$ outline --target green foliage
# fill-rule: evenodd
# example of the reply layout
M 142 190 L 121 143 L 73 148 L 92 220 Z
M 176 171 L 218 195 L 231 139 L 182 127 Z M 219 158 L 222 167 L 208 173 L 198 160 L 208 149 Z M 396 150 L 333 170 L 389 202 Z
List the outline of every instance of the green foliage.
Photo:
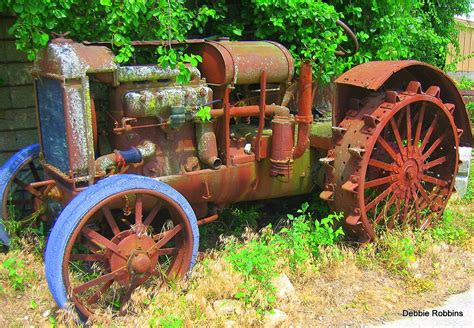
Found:
M 275 288 L 270 281 L 276 274 L 276 266 L 277 254 L 268 242 L 262 240 L 251 240 L 248 244 L 243 245 L 232 243 L 227 246 L 228 254 L 226 258 L 233 266 L 235 270 L 241 273 L 244 277 L 244 281 L 235 297 L 242 300 L 246 303 L 254 306 L 261 312 L 270 308 L 276 300 L 275 295 Z
M 203 0 L 195 2 L 159 0 L 113 0 L 87 1 L 70 0 L 58 1 L 6 0 L 0 3 L 0 11 L 8 10 L 16 14 L 17 19 L 9 32 L 17 38 L 17 48 L 26 52 L 30 59 L 34 58 L 38 50 L 47 44 L 51 31 L 70 32 L 69 37 L 78 40 L 99 40 L 112 42 L 118 63 L 139 60 L 140 55 L 131 44 L 131 40 L 183 40 L 191 34 L 211 35 L 216 33 L 238 39 L 268 39 L 278 41 L 286 45 L 295 58 L 297 66 L 302 60 L 309 60 L 322 67 L 320 73 L 315 69 L 321 82 L 325 82 L 354 65 L 371 60 L 418 59 L 444 68 L 449 43 L 454 44 L 454 50 L 458 50 L 457 33 L 453 16 L 469 12 L 469 0 L 416 0 L 412 1 L 384 0 L 354 0 L 349 2 L 342 0 L 245 0 L 238 2 L 227 0 Z M 333 54 L 339 45 L 349 48 L 347 37 L 336 25 L 336 19 L 342 19 L 357 33 L 362 49 L 355 55 L 348 58 L 338 58 Z M 187 59 L 162 46 L 160 63 L 174 62 L 182 73 L 179 80 L 182 84 L 190 73 L 184 68 Z M 191 66 L 195 59 L 190 59 Z
M 430 232 L 434 240 L 443 241 L 449 244 L 457 244 L 461 243 L 466 240 L 468 236 L 467 231 L 462 227 L 456 225 L 455 219 L 455 215 L 451 209 L 446 209 L 444 213 L 441 221 L 437 223 L 435 227 L 432 228 Z
M 160 325 L 164 328 L 179 328 L 184 326 L 184 320 L 174 315 L 168 315 L 168 316 L 161 318 L 160 319 Z
M 337 221 L 342 218 L 342 214 L 331 214 L 320 220 L 314 220 L 308 211 L 309 203 L 303 203 L 301 207 L 297 212 L 300 215 L 294 216 L 288 213 L 288 218 L 290 222 L 290 226 L 282 229 L 274 238 L 275 247 L 281 250 L 283 254 L 287 257 L 291 269 L 296 270 L 298 266 L 307 261 L 316 258 L 320 255 L 320 246 L 326 246 L 335 244 L 344 234 L 342 227 L 333 228 Z
M 462 90 L 469 90 L 473 88 L 474 88 L 474 80 L 464 76 L 458 81 L 457 82 L 457 87 Z
M 416 250 L 415 243 L 410 237 L 402 236 L 401 234 L 394 231 L 390 231 L 385 235 L 383 239 L 379 241 L 377 246 L 378 250 L 376 256 L 388 271 L 393 274 L 402 275 L 409 275 L 408 266 L 412 263 L 416 261 L 415 250 Z
M 2 268 L 7 271 L 8 275 L 8 280 L 13 290 L 24 290 L 26 287 L 31 275 L 27 270 L 23 261 L 19 260 L 15 257 L 10 257 L 2 262 Z
M 260 312 L 270 309 L 275 301 L 275 289 L 270 280 L 277 274 L 277 268 L 280 262 L 289 265 L 293 271 L 303 270 L 300 266 L 305 263 L 315 264 L 321 251 L 321 246 L 334 245 L 343 235 L 342 228 L 333 229 L 334 224 L 343 216 L 332 214 L 319 221 L 313 219 L 309 211 L 309 203 L 305 203 L 297 210 L 298 216 L 288 215 L 290 225 L 275 233 L 270 225 L 263 229 L 260 238 L 252 240 L 245 244 L 234 242 L 229 243 L 226 247 L 227 255 L 226 260 L 232 264 L 235 270 L 241 273 L 244 278 L 244 283 L 240 286 L 236 297 L 243 300 L 247 304 L 251 304 Z
M 201 121 L 203 122 L 207 122 L 211 120 L 212 118 L 210 113 L 211 111 L 211 107 L 209 106 L 203 106 L 201 107 L 200 107 L 196 114 L 197 118 Z

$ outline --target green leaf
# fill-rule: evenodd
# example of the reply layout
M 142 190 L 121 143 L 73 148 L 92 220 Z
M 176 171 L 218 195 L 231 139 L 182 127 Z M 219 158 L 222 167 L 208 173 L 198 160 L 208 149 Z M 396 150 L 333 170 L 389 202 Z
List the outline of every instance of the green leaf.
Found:
M 100 0 L 100 4 L 107 7 L 112 6 L 112 0 Z

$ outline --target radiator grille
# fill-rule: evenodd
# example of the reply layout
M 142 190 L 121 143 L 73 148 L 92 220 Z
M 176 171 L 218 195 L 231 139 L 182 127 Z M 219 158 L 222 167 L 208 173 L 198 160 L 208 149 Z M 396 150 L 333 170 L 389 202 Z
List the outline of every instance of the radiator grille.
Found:
M 61 85 L 60 81 L 42 77 L 36 81 L 37 98 L 41 133 L 42 137 L 42 146 L 43 152 L 46 162 L 50 164 L 65 173 L 69 172 L 68 150 L 66 128 L 64 109 L 64 90 Z

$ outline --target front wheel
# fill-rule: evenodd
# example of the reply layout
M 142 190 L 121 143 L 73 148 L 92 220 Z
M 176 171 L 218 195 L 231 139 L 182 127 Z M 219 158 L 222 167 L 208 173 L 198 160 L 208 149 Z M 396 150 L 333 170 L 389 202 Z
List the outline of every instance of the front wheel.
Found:
M 69 300 L 83 317 L 106 310 L 123 314 L 134 289 L 146 282 L 154 282 L 161 286 L 171 279 L 183 277 L 193 266 L 196 260 L 199 240 L 199 235 L 196 217 L 190 205 L 182 195 L 166 184 L 146 177 L 131 175 L 117 175 L 108 178 L 88 188 L 77 196 L 65 207 L 52 230 L 46 249 L 45 258 L 45 268 L 48 285 L 55 300 L 60 307 L 64 308 Z

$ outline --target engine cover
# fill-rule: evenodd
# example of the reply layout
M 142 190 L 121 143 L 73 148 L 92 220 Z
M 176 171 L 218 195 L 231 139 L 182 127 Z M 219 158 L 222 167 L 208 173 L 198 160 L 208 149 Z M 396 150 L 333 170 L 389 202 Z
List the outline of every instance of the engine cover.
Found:
M 149 117 L 161 117 L 166 118 L 170 116 L 172 107 L 185 107 L 198 108 L 212 102 L 212 89 L 203 84 L 199 85 L 173 86 L 153 88 L 126 92 L 123 97 L 123 105 L 126 116 L 138 118 Z

